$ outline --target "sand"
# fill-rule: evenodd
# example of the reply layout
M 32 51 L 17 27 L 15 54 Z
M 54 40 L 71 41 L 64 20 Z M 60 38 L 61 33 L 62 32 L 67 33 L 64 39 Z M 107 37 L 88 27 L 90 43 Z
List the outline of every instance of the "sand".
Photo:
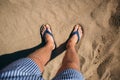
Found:
M 42 24 L 44 24 L 48 23 L 51 25 L 52 29 L 56 42 L 58 46 L 65 41 L 68 37 L 72 29 L 75 24 L 79 23 L 83 26 L 84 30 L 84 37 L 82 41 L 81 42 L 80 48 L 78 52 L 80 59 L 80 66 L 81 72 L 84 76 L 86 80 L 119 80 L 120 78 L 120 67 L 119 69 L 120 63 L 120 0 L 0 0 L 0 52 L 1 56 L 3 54 L 10 53 L 21 50 L 31 48 L 39 44 L 41 41 L 39 33 L 39 29 Z M 45 80 L 49 80 L 53 78 L 61 65 L 61 62 L 65 52 L 64 52 L 59 56 L 57 57 L 49 63 L 48 64 L 45 69 L 43 76 Z

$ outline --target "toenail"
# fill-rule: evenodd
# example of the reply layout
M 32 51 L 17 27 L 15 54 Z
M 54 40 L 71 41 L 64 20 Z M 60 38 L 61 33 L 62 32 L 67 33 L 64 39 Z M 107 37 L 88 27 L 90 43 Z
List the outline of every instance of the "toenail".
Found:
M 50 25 L 46 24 L 47 27 L 50 27 L 48 26 Z

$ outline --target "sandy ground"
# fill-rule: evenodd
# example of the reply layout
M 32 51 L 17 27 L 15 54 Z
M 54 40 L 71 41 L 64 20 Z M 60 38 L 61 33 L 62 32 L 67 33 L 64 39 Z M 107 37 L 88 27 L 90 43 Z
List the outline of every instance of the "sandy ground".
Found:
M 119 80 L 120 78 L 120 67 L 119 69 L 120 63 L 120 0 L 0 0 L 0 54 L 3 55 L 1 54 L 9 53 L 21 50 L 33 47 L 40 43 L 41 41 L 39 33 L 39 29 L 42 24 L 47 23 L 51 24 L 54 36 L 58 46 L 65 41 L 68 37 L 74 25 L 78 23 L 82 24 L 85 32 L 84 33 L 84 37 L 80 46 L 79 53 L 78 52 L 80 59 L 80 68 L 86 80 Z M 45 71 L 43 75 L 45 79 L 45 80 L 49 80 L 53 77 L 54 77 L 61 64 L 62 59 L 64 55 L 64 53 L 59 56 L 53 60 L 46 66 Z

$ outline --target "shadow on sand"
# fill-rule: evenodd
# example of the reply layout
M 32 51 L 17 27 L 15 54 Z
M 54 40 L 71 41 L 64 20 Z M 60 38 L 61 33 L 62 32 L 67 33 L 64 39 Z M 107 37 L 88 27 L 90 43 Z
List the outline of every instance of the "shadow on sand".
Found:
M 4 55 L 1 55 L 0 58 L 0 71 L 2 69 L 9 64 L 21 58 L 25 58 L 26 57 L 30 54 L 34 52 L 36 50 L 44 46 L 45 45 L 41 43 L 41 44 L 38 45 L 32 48 L 23 50 L 17 51 L 13 53 L 8 53 Z M 64 51 L 65 51 L 66 47 L 65 48 L 66 42 L 65 42 L 63 43 L 59 46 L 59 47 L 52 51 L 52 53 L 50 61 L 59 55 Z

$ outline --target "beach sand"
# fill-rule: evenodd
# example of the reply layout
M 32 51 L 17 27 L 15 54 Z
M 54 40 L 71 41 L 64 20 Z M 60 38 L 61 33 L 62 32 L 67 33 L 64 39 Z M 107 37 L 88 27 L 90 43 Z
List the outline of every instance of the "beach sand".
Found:
M 39 32 L 40 26 L 43 24 L 49 23 L 51 25 L 52 29 L 56 42 L 58 46 L 65 41 L 68 37 L 75 24 L 79 23 L 83 26 L 84 30 L 84 36 L 81 42 L 80 48 L 78 52 L 80 59 L 80 66 L 81 72 L 84 76 L 86 80 L 119 80 L 120 78 L 120 67 L 119 69 L 120 63 L 120 0 L 0 0 L 0 52 L 1 56 L 3 54 L 10 53 L 21 50 L 31 48 L 41 43 L 41 40 Z M 45 68 L 45 72 L 43 74 L 44 79 L 47 80 L 51 80 L 55 75 L 60 66 L 65 52 L 63 52 L 63 53 L 54 59 L 50 62 L 48 64 Z

